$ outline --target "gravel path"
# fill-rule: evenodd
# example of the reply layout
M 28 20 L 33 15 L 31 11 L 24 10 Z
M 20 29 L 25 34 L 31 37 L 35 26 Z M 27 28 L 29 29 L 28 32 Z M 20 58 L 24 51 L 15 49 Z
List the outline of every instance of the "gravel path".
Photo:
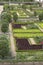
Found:
M 12 30 L 12 25 L 10 23 L 9 25 L 10 37 L 11 49 L 12 57 L 16 56 L 15 45 L 14 44 L 14 40 Z
M 3 10 L 3 6 L 0 6 L 0 32 L 1 30 L 1 13 Z
M 25 9 L 32 14 L 35 13 L 33 12 L 28 9 Z
M 17 15 L 20 16 L 18 12 L 17 11 Z
M 43 29 L 41 29 L 41 28 L 36 22 L 35 24 L 43 33 Z
M 29 38 L 29 40 L 32 42 L 30 43 L 35 45 L 36 43 L 33 38 Z
M 3 6 L 0 6 L 0 15 L 3 10 Z

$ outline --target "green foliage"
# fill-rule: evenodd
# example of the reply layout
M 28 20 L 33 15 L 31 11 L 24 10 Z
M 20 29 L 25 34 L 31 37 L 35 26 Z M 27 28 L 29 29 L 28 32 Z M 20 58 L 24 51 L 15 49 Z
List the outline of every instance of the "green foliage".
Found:
M 14 28 L 13 33 L 27 33 L 32 32 L 30 33 L 34 32 L 32 33 L 37 32 L 42 32 L 38 29 L 15 29 Z
M 32 51 L 28 50 L 29 51 L 25 50 L 27 51 L 24 50 L 19 52 L 18 50 L 17 55 L 17 61 L 25 62 L 23 61 L 27 62 L 32 61 L 40 61 L 38 60 L 43 61 L 43 50 L 30 50 Z
M 18 19 L 18 16 L 16 12 L 13 13 L 13 18 L 15 21 L 15 23 Z
M 31 2 L 35 0 L 11 0 L 10 1 L 15 2 Z M 4 0 L 5 1 L 7 1 L 7 2 L 10 0 Z M 3 0 L 1 0 L 2 2 Z
M 35 10 L 34 12 L 34 16 L 37 16 L 37 12 Z
M 39 32 L 41 33 L 37 32 L 39 33 L 14 33 L 14 37 L 21 38 L 30 38 L 33 37 L 31 38 L 36 37 L 38 36 L 39 37 L 43 37 L 43 33 Z
M 9 11 L 10 9 L 10 8 L 9 4 L 5 4 L 3 8 L 4 11 Z
M 22 6 L 23 9 L 26 9 L 26 5 L 24 3 Z
M 39 13 L 39 19 L 40 21 L 43 20 L 43 11 L 40 15 Z
M 9 43 L 8 39 L 4 36 L 1 36 L 0 39 L 0 56 L 3 60 L 4 58 L 5 57 L 9 55 Z
M 43 42 L 43 37 L 37 37 L 35 38 L 34 38 L 36 42 L 36 43 L 40 43 Z
M 1 20 L 4 21 L 5 20 L 9 22 L 10 24 L 11 20 L 11 16 L 10 13 L 4 12 L 3 12 L 1 16 Z
M 30 4 L 30 9 L 32 12 L 32 6 Z
M 1 31 L 5 33 L 6 32 L 8 32 L 8 27 L 9 27 L 8 23 L 3 23 L 1 29 Z

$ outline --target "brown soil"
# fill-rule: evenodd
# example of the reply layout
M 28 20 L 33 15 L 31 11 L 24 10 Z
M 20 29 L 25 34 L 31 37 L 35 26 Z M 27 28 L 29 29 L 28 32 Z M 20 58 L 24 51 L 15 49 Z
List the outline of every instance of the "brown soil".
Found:
M 42 45 L 30 45 L 27 39 L 16 39 L 16 43 L 18 50 L 31 50 L 34 49 L 32 50 L 37 49 L 42 49 Z

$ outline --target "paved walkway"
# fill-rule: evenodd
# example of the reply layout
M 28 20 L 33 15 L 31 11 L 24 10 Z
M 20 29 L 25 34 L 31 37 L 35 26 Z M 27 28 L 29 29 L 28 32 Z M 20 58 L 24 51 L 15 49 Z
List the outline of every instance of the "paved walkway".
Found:
M 16 56 L 15 46 L 14 41 L 12 30 L 12 27 L 11 22 L 9 25 L 10 37 L 11 49 L 12 57 Z

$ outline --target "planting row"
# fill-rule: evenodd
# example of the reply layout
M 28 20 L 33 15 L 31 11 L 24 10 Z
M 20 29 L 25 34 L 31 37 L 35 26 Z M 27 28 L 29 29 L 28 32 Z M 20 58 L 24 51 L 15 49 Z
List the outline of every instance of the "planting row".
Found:
M 36 36 L 40 37 L 43 37 L 43 33 L 14 33 L 14 37 L 21 38 L 25 38 L 34 37 L 38 37 Z
M 37 32 L 35 33 L 40 32 L 42 32 L 38 29 L 15 29 L 14 28 L 13 33 L 25 33 L 23 34 L 33 32 L 33 33 Z

